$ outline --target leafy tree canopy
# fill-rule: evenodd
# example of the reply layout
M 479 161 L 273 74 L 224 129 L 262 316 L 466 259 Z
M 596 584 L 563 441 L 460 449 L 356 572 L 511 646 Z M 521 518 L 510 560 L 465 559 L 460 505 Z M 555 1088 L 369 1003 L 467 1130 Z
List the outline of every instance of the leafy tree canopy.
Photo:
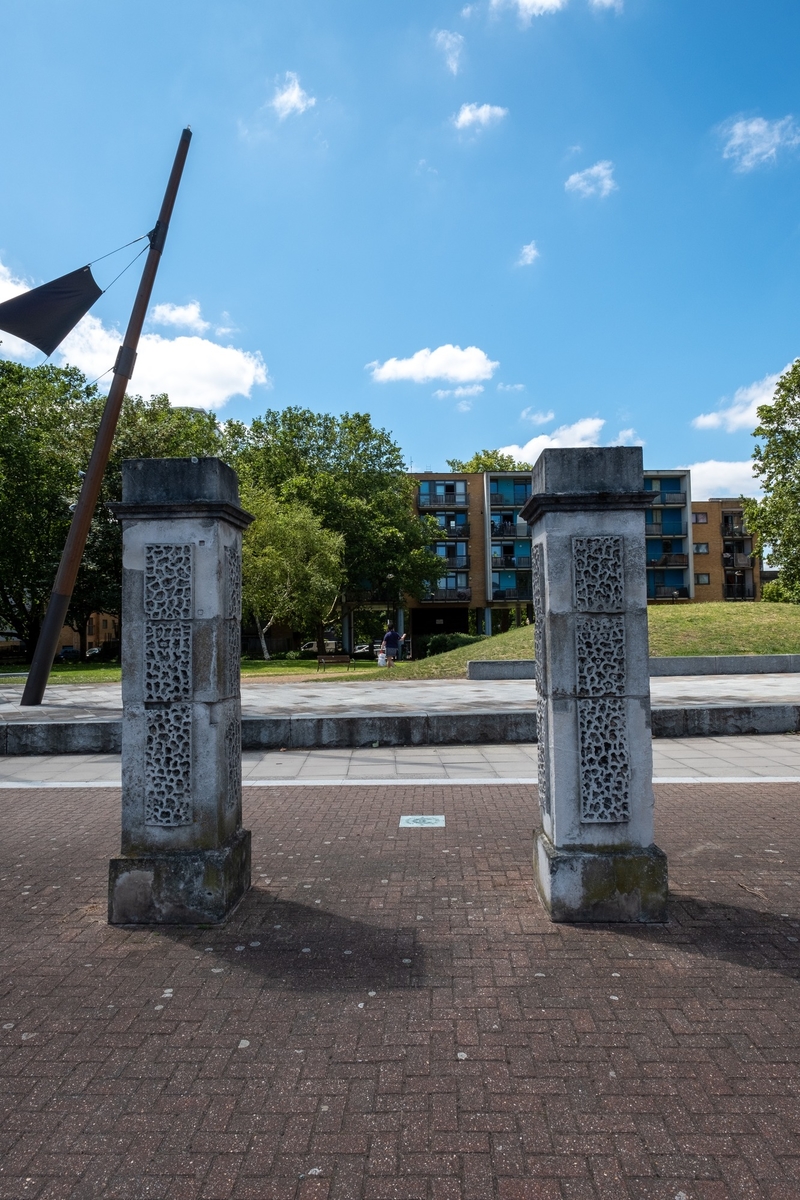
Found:
M 532 470 L 532 464 L 516 461 L 511 454 L 505 454 L 498 450 L 485 450 L 476 451 L 469 460 L 452 459 L 446 460 L 451 471 L 465 473 L 478 473 L 490 471 L 498 471 L 507 472 Z
M 269 410 L 248 428 L 229 421 L 224 431 L 225 444 L 246 488 L 272 490 L 281 505 L 309 507 L 326 529 L 342 536 L 343 604 L 364 591 L 396 603 L 404 592 L 419 595 L 425 582 L 437 571 L 436 559 L 426 548 L 435 536 L 436 526 L 432 519 L 419 520 L 413 508 L 414 483 L 406 473 L 401 450 L 385 430 L 374 428 L 369 415 L 356 413 L 337 417 L 293 407 L 280 411 Z
M 285 623 L 302 628 L 315 628 L 326 620 L 336 601 L 342 579 L 343 536 L 325 528 L 312 510 L 303 504 L 281 504 L 270 489 L 245 485 L 241 492 L 242 504 L 256 517 L 244 535 L 242 557 L 244 614 L 255 619 L 265 659 L 269 657 L 265 636 L 274 623 Z
M 778 380 L 772 403 L 760 406 L 757 411 L 759 420 L 753 436 L 760 439 L 753 452 L 754 474 L 760 478 L 764 494 L 761 500 L 743 499 L 746 524 L 755 537 L 757 549 L 766 555 L 768 563 L 781 567 L 781 590 L 791 593 L 800 586 L 800 358 Z

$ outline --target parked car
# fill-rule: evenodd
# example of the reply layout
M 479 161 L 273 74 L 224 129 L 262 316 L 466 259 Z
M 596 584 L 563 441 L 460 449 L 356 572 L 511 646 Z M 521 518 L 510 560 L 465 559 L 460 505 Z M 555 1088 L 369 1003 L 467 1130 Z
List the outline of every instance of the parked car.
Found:
M 86 653 L 86 657 L 87 659 L 99 656 L 102 648 L 98 646 L 90 649 Z
M 81 654 L 79 649 L 72 647 L 64 647 L 57 656 L 59 661 L 69 661 L 80 660 Z
M 325 646 L 324 653 L 329 654 L 334 654 L 337 650 L 337 644 L 335 640 L 326 638 L 324 645 Z M 317 640 L 305 642 L 301 647 L 301 651 L 312 651 L 317 652 Z

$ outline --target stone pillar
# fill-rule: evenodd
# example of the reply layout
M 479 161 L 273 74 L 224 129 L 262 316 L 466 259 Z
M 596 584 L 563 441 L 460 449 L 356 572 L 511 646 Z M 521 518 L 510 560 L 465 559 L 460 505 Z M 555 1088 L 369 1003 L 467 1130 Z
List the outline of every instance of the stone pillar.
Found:
M 354 649 L 353 630 L 353 614 L 351 611 L 343 612 L 342 621 L 342 648 L 344 653 L 352 654 Z
M 642 452 L 640 448 L 546 449 L 534 464 L 532 494 L 521 515 L 532 524 L 532 564 L 536 652 L 538 774 L 541 826 L 536 835 L 534 867 L 539 894 L 553 921 L 665 921 L 667 900 L 667 864 L 665 854 L 653 844 L 652 756 L 649 691 L 644 512 L 650 498 L 643 488 Z
M 112 506 L 123 527 L 122 657 L 123 732 L 122 737 L 122 855 L 110 861 L 109 922 L 116 924 L 204 924 L 222 921 L 250 887 L 250 833 L 241 827 L 241 711 L 240 702 L 241 534 L 252 518 L 240 508 L 236 473 L 218 459 L 137 459 L 123 462 L 123 503 Z
M 401 635 L 405 632 L 405 613 L 403 608 L 399 607 L 396 614 L 396 621 L 395 628 L 397 633 Z
M 484 632 L 486 636 L 492 636 L 492 610 L 488 605 L 484 609 Z

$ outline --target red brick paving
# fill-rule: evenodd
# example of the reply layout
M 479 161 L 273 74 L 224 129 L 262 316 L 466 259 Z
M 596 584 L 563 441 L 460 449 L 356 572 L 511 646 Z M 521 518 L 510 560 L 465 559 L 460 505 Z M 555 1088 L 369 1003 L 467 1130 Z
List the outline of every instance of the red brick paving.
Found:
M 667 927 L 568 927 L 549 924 L 532 892 L 530 862 L 535 803 L 521 786 L 247 790 L 247 824 L 254 830 L 254 888 L 227 927 L 210 930 L 119 930 L 105 923 L 106 863 L 117 850 L 119 795 L 115 790 L 2 792 L 0 983 L 0 1199 L 221 1200 L 707 1200 L 800 1198 L 800 1048 L 798 802 L 795 785 L 658 787 L 658 839 L 671 858 L 671 921 Z M 401 813 L 446 813 L 446 830 L 396 828 Z

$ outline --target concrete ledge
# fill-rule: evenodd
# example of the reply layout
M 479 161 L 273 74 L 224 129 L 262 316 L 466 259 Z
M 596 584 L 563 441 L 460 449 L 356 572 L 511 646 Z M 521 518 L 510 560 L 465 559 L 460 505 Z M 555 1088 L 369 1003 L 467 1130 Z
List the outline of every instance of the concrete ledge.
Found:
M 654 657 L 649 658 L 649 673 L 651 677 L 728 674 L 738 675 L 800 672 L 800 655 L 787 655 L 684 656 Z
M 472 710 L 455 712 L 304 715 L 293 717 L 249 717 L 242 720 L 242 750 L 349 748 L 384 746 L 529 743 L 536 741 L 536 715 L 534 709 L 506 710 Z M 652 734 L 656 738 L 730 736 L 800 732 L 800 704 L 766 704 L 762 705 L 707 705 L 652 708 Z M 12 722 L 0 726 L 0 755 L 17 756 L 60 754 L 120 753 L 121 724 L 119 720 L 88 722 Z
M 741 675 L 800 672 L 800 655 L 736 655 L 732 656 L 677 656 L 649 658 L 649 677 L 723 675 Z M 529 679 L 535 678 L 535 659 L 516 660 L 481 660 L 469 661 L 467 665 L 467 678 L 479 680 Z
M 507 660 L 472 660 L 467 663 L 467 678 L 477 680 L 520 679 L 535 679 L 535 659 L 530 659 Z

